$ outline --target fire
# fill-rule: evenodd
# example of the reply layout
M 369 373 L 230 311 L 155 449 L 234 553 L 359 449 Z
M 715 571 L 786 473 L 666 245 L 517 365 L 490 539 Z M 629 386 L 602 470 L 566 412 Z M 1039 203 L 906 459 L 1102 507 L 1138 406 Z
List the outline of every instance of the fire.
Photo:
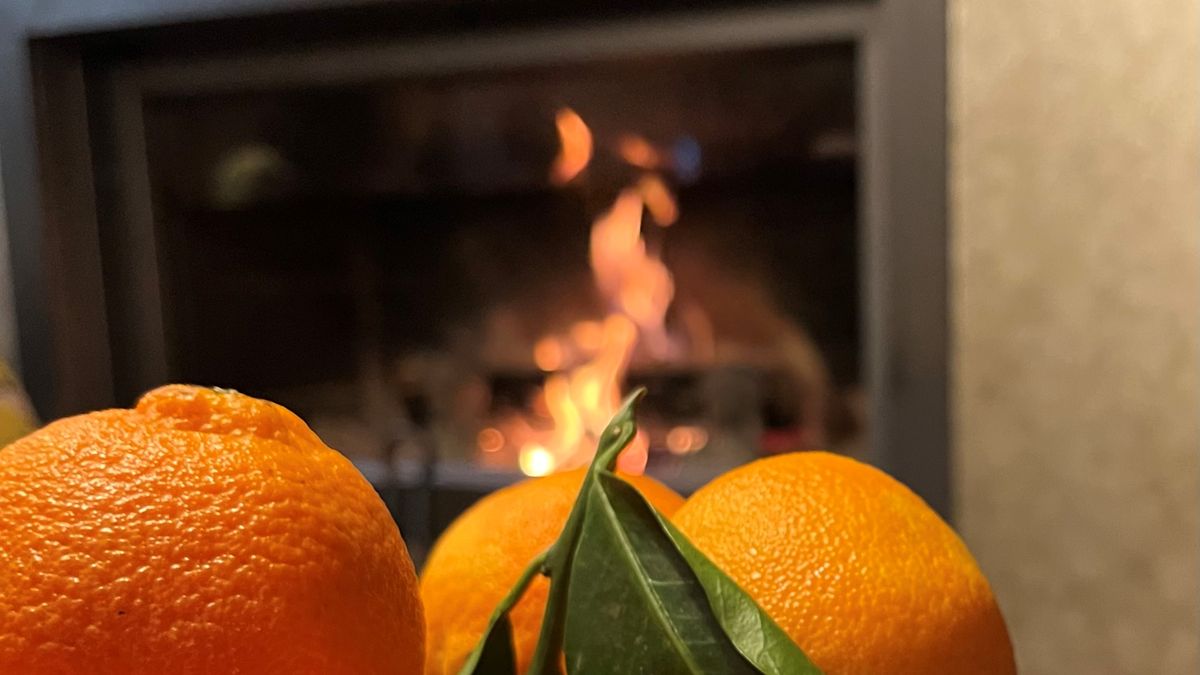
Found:
M 551 169 L 551 180 L 554 184 L 561 185 L 568 183 L 584 170 L 590 162 L 593 152 L 593 138 L 590 130 L 580 116 L 568 107 L 557 111 L 555 122 L 560 140 L 560 152 Z
M 661 178 L 655 174 L 647 174 L 638 181 L 638 190 L 654 222 L 660 226 L 665 227 L 669 226 L 677 220 L 679 215 L 677 202 Z
M 594 447 L 596 439 L 619 406 L 621 396 L 620 383 L 637 339 L 637 330 L 629 319 L 619 314 L 612 314 L 602 324 L 603 337 L 599 352 L 590 360 L 567 373 L 556 373 L 548 377 L 542 390 L 550 416 L 554 424 L 554 432 L 550 446 L 561 460 L 560 464 L 569 467 L 585 463 Z
M 552 372 L 562 368 L 564 361 L 564 352 L 562 344 L 559 339 L 553 336 L 546 336 L 536 342 L 533 353 L 535 365 L 544 372 Z
M 665 316 L 674 294 L 674 281 L 669 271 L 660 259 L 647 253 L 645 240 L 641 237 L 641 226 L 644 204 L 642 197 L 636 189 L 626 189 L 620 193 L 611 209 L 595 221 L 591 234 L 590 255 L 594 278 L 598 289 L 616 311 L 630 319 L 643 333 L 653 353 L 657 355 L 664 352 L 668 341 L 665 330 Z
M 622 190 L 608 211 L 597 217 L 591 228 L 589 258 L 596 286 L 610 309 L 604 321 L 579 321 L 564 335 L 544 337 L 535 344 L 533 356 L 536 365 L 548 374 L 541 395 L 554 429 L 547 442 L 525 444 L 519 453 L 520 470 L 532 476 L 587 463 L 599 436 L 620 405 L 622 382 L 636 347 L 642 342 L 651 354 L 662 355 L 669 346 L 664 320 L 674 295 L 674 279 L 660 258 L 649 252 L 641 231 L 645 211 L 659 225 L 668 226 L 679 216 L 674 198 L 659 176 L 647 173 L 633 186 Z M 571 109 L 562 109 L 556 117 L 561 149 L 552 171 L 552 180 L 559 185 L 569 181 L 585 169 L 592 157 L 592 134 L 584 122 Z M 644 471 L 650 443 L 640 432 L 618 461 L 621 469 L 635 474 Z M 644 152 L 655 152 L 652 146 L 636 137 L 626 137 L 620 151 L 631 164 L 643 166 L 652 160 Z
M 610 210 L 595 221 L 591 231 L 589 255 L 593 274 L 598 288 L 605 298 L 611 298 L 618 293 L 631 265 L 636 264 L 634 259 L 644 257 L 644 243 L 640 234 L 643 204 L 636 191 L 627 189 L 620 193 Z
M 530 476 L 542 476 L 550 474 L 555 470 L 557 463 L 554 455 L 542 446 L 535 443 L 531 443 L 522 447 L 519 457 L 519 465 L 523 473 Z
M 604 335 L 601 323 L 597 321 L 580 321 L 573 325 L 570 331 L 570 337 L 576 346 L 584 353 L 591 355 L 598 351 L 603 343 Z
M 649 170 L 660 169 L 664 163 L 661 153 L 651 143 L 641 136 L 630 134 L 625 134 L 618 140 L 617 153 L 631 166 Z

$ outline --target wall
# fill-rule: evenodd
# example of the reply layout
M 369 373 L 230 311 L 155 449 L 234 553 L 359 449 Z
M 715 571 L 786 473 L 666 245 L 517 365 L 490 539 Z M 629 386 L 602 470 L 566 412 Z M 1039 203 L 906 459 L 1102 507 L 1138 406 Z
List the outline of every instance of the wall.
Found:
M 1198 454 L 1200 434 L 1200 12 L 1192 0 L 950 0 L 951 152 L 955 455 L 961 529 L 995 585 L 1014 635 L 1023 674 L 1142 673 L 1193 675 L 1200 671 L 1198 648 Z

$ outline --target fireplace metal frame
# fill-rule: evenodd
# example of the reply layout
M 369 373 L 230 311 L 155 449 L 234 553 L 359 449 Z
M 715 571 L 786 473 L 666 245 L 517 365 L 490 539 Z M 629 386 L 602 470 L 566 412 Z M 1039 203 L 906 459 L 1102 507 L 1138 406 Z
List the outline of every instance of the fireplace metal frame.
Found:
M 850 41 L 859 48 L 860 86 L 862 294 L 873 460 L 905 482 L 945 515 L 951 508 L 947 242 L 946 3 L 942 0 L 890 0 L 731 7 L 707 6 L 680 11 L 664 2 L 660 12 L 621 17 L 588 11 L 586 22 L 567 14 L 565 26 L 514 22 L 502 28 L 412 40 L 284 47 L 253 54 L 89 60 L 95 46 L 113 35 L 138 35 L 165 28 L 197 35 L 242 21 L 301 13 L 316 15 L 386 4 L 396 13 L 433 2 L 383 3 L 348 0 L 98 0 L 88 3 L 17 1 L 0 4 L 0 92 L 0 154 L 19 333 L 20 367 L 37 410 L 49 417 L 121 403 L 132 393 L 171 377 L 140 115 L 145 97 L 168 93 L 212 91 L 261 85 L 333 83 L 382 76 L 577 60 L 607 55 Z M 117 172 L 102 170 L 101 156 L 116 163 Z M 123 302 L 111 303 L 107 294 L 115 289 Z M 116 234 L 121 247 L 105 245 Z

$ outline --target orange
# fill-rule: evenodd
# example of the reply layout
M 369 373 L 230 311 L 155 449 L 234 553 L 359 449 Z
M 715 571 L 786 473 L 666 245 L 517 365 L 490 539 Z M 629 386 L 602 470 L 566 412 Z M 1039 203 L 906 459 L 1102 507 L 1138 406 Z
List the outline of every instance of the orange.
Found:
M 231 673 L 412 674 L 423 668 L 423 622 L 415 572 L 395 523 L 370 485 L 345 458 L 329 448 L 296 416 L 280 406 L 233 392 L 176 385 L 146 393 L 134 409 L 106 410 L 60 420 L 0 451 L 0 673 L 113 675 Z
M 554 543 L 561 531 L 580 488 L 586 470 L 580 469 L 517 483 L 483 498 L 455 520 L 437 541 L 422 572 L 420 587 L 426 610 L 428 640 L 426 671 L 427 675 L 455 674 L 482 636 L 491 614 L 532 560 Z M 550 582 L 539 576 L 510 613 L 519 672 L 526 672 L 536 645 Z M 623 475 L 665 516 L 674 512 L 684 500 L 668 488 L 648 477 Z
M 827 675 L 997 675 L 1015 673 L 1012 648 L 1006 627 L 988 584 L 963 542 L 918 496 L 883 472 L 854 460 L 820 451 L 783 455 L 753 462 L 717 478 L 688 499 L 672 520 L 694 544 L 750 594 Z

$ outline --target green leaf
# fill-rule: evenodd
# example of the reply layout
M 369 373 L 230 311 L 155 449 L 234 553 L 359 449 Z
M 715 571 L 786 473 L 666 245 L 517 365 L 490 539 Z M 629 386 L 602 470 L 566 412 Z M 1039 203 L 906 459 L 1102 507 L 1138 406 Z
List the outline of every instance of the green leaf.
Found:
M 820 675 L 820 671 L 754 601 L 671 525 L 633 487 L 611 472 L 618 455 L 635 435 L 634 406 L 644 391 L 630 395 L 600 438 L 598 451 L 559 539 L 529 567 L 495 611 L 484 636 L 461 670 L 459 675 L 516 675 L 508 613 L 537 575 L 550 577 L 551 586 L 537 646 L 528 675 L 557 675 L 564 660 L 570 675 L 608 675 L 612 673 L 715 673 L 781 675 Z
M 748 594 L 696 548 L 671 522 L 659 518 L 666 531 L 697 577 L 717 618 L 728 637 L 739 651 L 765 675 L 822 675 L 820 671 L 774 620 L 761 609 Z
M 574 675 L 625 673 L 757 673 L 725 636 L 694 573 L 664 531 L 657 515 L 633 487 L 605 471 L 586 496 L 587 508 L 573 571 L 567 615 L 566 650 L 568 671 Z
M 507 613 L 494 618 L 489 625 L 484 637 L 469 656 L 460 671 L 460 675 L 467 675 L 475 673 L 490 675 L 516 675 L 515 655 L 512 639 L 512 628 Z
M 626 397 L 617 413 L 600 435 L 597 452 L 581 486 L 580 495 L 574 504 L 560 537 L 547 553 L 545 573 L 552 579 L 537 646 L 527 675 L 555 675 L 559 673 L 565 635 L 565 625 L 570 583 L 574 570 L 574 557 L 584 525 L 587 503 L 585 497 L 594 485 L 598 472 L 611 469 L 615 465 L 618 455 L 637 434 L 634 418 L 636 403 L 645 395 L 645 389 L 639 388 Z

